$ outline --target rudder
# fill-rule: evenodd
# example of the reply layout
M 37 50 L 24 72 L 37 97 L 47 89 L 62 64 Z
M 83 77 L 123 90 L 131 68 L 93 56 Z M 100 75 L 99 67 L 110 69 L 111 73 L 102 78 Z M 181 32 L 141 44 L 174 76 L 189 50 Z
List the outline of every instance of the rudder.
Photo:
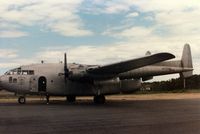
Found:
M 190 46 L 189 44 L 185 44 L 184 47 L 182 55 L 181 63 L 183 68 L 188 69 L 193 69 L 192 56 Z M 194 70 L 180 73 L 180 76 L 184 78 L 185 78 L 189 77 L 193 75 L 193 71 Z

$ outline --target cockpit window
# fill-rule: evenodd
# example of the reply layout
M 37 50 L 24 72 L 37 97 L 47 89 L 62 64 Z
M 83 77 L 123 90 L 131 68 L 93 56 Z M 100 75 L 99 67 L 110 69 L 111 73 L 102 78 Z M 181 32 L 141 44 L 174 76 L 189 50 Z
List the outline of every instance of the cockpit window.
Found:
M 34 71 L 33 70 L 29 70 L 28 74 L 30 75 L 34 75 Z
M 21 66 L 20 68 L 13 69 L 5 73 L 5 75 L 13 75 L 20 74 L 21 70 Z
M 10 75 L 10 72 L 6 72 L 5 75 Z

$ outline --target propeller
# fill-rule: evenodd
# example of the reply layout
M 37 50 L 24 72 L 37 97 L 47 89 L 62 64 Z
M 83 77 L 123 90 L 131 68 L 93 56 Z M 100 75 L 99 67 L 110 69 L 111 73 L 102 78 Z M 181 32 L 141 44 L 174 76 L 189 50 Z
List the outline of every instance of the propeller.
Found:
M 68 54 L 64 53 L 64 71 L 65 81 L 69 76 L 69 70 L 67 66 L 67 55 Z

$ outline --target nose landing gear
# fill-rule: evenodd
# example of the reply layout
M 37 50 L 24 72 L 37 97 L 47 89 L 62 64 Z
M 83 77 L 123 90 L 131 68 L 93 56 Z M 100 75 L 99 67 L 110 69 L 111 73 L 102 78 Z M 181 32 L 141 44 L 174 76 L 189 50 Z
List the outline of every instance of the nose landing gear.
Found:
M 70 103 L 74 103 L 76 100 L 76 96 L 69 95 L 68 97 L 67 95 L 67 101 Z

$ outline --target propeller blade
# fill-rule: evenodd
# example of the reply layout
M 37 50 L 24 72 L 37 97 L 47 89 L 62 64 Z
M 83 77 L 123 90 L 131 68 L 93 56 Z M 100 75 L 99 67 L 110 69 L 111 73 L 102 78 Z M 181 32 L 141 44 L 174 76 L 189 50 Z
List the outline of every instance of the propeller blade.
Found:
M 65 79 L 68 78 L 69 74 L 69 70 L 67 66 L 67 54 L 65 52 L 64 57 L 64 71 Z

